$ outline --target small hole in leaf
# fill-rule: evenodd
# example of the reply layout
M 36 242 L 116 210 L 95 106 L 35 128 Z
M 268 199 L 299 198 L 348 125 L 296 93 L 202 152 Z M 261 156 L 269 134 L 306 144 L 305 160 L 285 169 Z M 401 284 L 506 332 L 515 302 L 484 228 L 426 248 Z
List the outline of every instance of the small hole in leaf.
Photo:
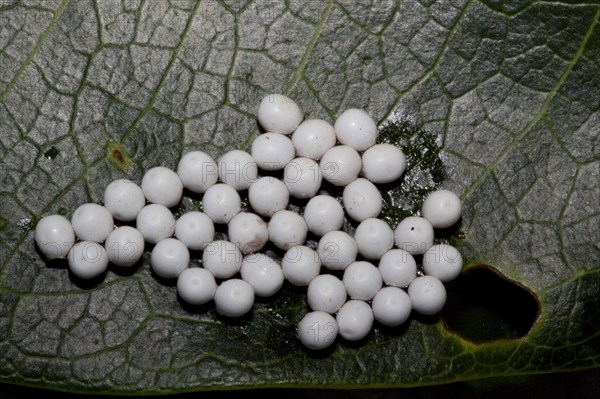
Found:
M 540 306 L 536 296 L 529 290 L 521 285 L 504 277 L 492 268 L 485 266 L 480 266 L 468 270 L 451 283 L 447 285 L 448 297 L 447 303 L 442 315 L 446 328 L 468 340 L 476 342 L 487 342 L 502 339 L 512 339 L 526 336 L 534 324 L 540 312 Z
M 459 231 L 455 231 L 452 235 L 453 238 L 457 240 L 462 240 L 466 239 L 466 234 L 464 231 L 458 230 Z
M 60 152 L 56 147 L 52 146 L 45 152 L 44 151 L 44 155 L 47 159 L 52 160 L 58 156 Z

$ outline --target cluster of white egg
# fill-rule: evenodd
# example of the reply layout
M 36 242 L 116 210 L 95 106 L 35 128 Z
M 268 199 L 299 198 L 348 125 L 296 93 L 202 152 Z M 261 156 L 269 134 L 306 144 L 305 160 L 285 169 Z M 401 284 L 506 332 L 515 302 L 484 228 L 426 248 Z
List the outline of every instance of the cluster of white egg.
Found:
M 309 349 L 321 349 L 330 345 L 338 335 L 349 341 L 360 340 L 368 334 L 375 319 L 386 326 L 396 326 L 406 322 L 412 310 L 429 315 L 440 311 L 446 300 L 445 282 L 456 278 L 462 269 L 461 253 L 447 244 L 434 245 L 434 228 L 446 228 L 456 223 L 461 216 L 461 203 L 456 195 L 446 190 L 435 191 L 424 200 L 422 215 L 405 218 L 394 230 L 379 218 L 383 205 L 382 196 L 376 184 L 392 183 L 405 172 L 406 160 L 400 148 L 389 144 L 377 144 L 378 129 L 372 118 L 362 110 L 350 109 L 341 114 L 332 126 L 326 121 L 315 119 L 303 121 L 303 112 L 293 100 L 273 93 L 262 100 L 258 109 L 258 121 L 266 131 L 253 141 L 250 153 L 238 150 L 227 152 L 216 161 L 203 151 L 192 151 L 183 156 L 176 172 L 164 167 L 154 167 L 145 173 L 140 186 L 130 180 L 116 180 L 105 188 L 103 205 L 87 203 L 76 209 L 70 221 L 59 215 L 46 216 L 37 223 L 34 240 L 47 259 L 67 257 L 70 270 L 77 277 L 87 279 L 102 276 L 110 263 L 120 267 L 132 267 L 140 261 L 147 243 L 154 245 L 150 257 L 151 268 L 156 275 L 166 279 L 177 278 L 177 293 L 185 301 L 196 306 L 214 300 L 217 313 L 229 317 L 243 316 L 252 309 L 255 296 L 270 297 L 280 290 L 286 280 L 297 286 L 307 286 L 307 300 L 311 311 L 298 323 L 298 337 Z M 186 212 L 176 220 L 171 209 L 180 203 L 184 189 L 202 195 L 202 211 Z M 336 186 L 344 186 L 341 201 L 321 192 L 323 179 Z M 280 262 L 260 252 L 269 240 L 285 253 Z M 288 208 L 290 196 L 308 200 L 302 215 Z M 341 230 L 346 214 L 358 224 L 353 236 Z M 227 224 L 228 240 L 215 240 L 215 224 Z M 190 250 L 202 252 L 202 267 L 190 267 Z M 309 232 L 320 238 L 314 250 L 305 245 Z M 243 210 L 240 192 L 245 193 L 251 210 Z M 414 255 L 422 255 L 423 272 L 418 271 Z M 135 227 L 124 225 L 115 228 L 115 219 L 121 222 L 135 222 Z M 280 170 L 284 171 L 281 179 L 267 174 Z

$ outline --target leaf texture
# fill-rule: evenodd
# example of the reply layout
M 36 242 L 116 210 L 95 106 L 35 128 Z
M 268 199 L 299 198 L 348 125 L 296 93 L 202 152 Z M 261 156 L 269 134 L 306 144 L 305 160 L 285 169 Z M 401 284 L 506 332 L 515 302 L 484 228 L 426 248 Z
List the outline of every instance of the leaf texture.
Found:
M 299 386 L 362 387 L 423 385 L 495 376 L 537 373 L 595 367 L 600 361 L 600 50 L 599 7 L 596 1 L 450 0 L 360 1 L 124 0 L 70 1 L 2 0 L 0 8 L 0 381 L 74 391 L 122 393 L 159 393 L 233 387 Z M 196 313 L 180 306 L 173 287 L 155 281 L 147 266 L 128 276 L 110 271 L 103 283 L 85 289 L 71 280 L 65 267 L 48 267 L 35 248 L 31 227 L 40 216 L 55 213 L 69 215 L 80 203 L 101 201 L 105 185 L 122 176 L 139 181 L 145 170 L 157 164 L 175 168 L 182 153 L 199 148 L 216 156 L 232 148 L 246 148 L 258 131 L 254 115 L 260 98 L 269 92 L 282 92 L 297 100 L 309 117 L 330 120 L 348 107 L 363 107 L 380 122 L 399 109 L 438 137 L 449 165 L 447 186 L 460 193 L 465 203 L 460 249 L 470 266 L 485 263 L 533 291 L 541 303 L 541 314 L 526 338 L 474 344 L 447 330 L 441 321 L 413 320 L 402 331 L 376 331 L 363 346 L 338 343 L 332 351 L 316 356 L 303 350 L 294 335 L 295 324 L 306 307 L 302 294 L 286 294 L 256 306 L 250 320 L 235 326 L 222 320 L 211 310 Z

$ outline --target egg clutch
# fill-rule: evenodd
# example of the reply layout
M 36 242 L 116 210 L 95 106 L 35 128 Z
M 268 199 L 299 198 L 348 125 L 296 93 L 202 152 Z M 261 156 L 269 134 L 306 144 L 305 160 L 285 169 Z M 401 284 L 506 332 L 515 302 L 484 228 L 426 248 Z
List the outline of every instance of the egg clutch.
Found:
M 145 172 L 140 184 L 124 179 L 114 181 L 105 188 L 103 205 L 88 203 L 78 206 L 69 220 L 59 215 L 44 216 L 36 225 L 34 238 L 39 249 L 47 259 L 67 258 L 70 271 L 81 279 L 98 278 L 106 273 L 109 263 L 122 268 L 136 267 L 150 243 L 150 266 L 154 275 L 167 279 L 177 279 L 176 291 L 183 301 L 197 306 L 213 301 L 217 313 L 227 317 L 240 317 L 251 311 L 256 297 L 273 297 L 282 287 L 285 280 L 296 286 L 305 287 L 309 312 L 298 322 L 297 336 L 308 349 L 325 349 L 339 337 L 349 341 L 357 341 L 367 337 L 375 321 L 391 327 L 403 324 L 413 311 L 427 315 L 437 314 L 443 307 L 447 298 L 444 283 L 456 278 L 462 269 L 462 258 L 457 248 L 444 244 L 434 245 L 435 231 L 455 225 L 461 217 L 461 203 L 456 194 L 447 190 L 434 191 L 425 198 L 420 215 L 407 217 L 393 228 L 379 217 L 384 203 L 378 185 L 393 183 L 401 178 L 407 166 L 402 149 L 390 144 L 377 144 L 378 130 L 375 122 L 364 110 L 348 109 L 336 119 L 334 125 L 319 119 L 304 120 L 304 113 L 294 101 L 280 94 L 272 94 L 262 98 L 256 117 L 265 131 L 254 139 L 249 153 L 241 150 L 229 151 L 216 160 L 203 151 L 190 151 L 181 158 L 176 172 L 160 165 Z M 185 189 L 202 195 L 201 210 L 184 213 L 176 219 L 172 210 L 180 204 Z M 262 252 L 268 240 L 283 252 L 280 260 Z M 227 240 L 215 240 L 215 224 L 227 225 Z M 201 267 L 190 267 L 190 251 L 201 251 Z M 347 217 L 359 224 L 352 235 L 341 229 Z M 301 212 L 290 206 L 290 196 L 307 202 Z M 327 184 L 344 188 L 340 199 L 327 192 Z M 318 245 L 306 246 L 309 233 L 317 237 Z M 419 269 L 415 259 L 417 255 L 423 266 Z M 280 179 L 269 174 L 282 173 Z

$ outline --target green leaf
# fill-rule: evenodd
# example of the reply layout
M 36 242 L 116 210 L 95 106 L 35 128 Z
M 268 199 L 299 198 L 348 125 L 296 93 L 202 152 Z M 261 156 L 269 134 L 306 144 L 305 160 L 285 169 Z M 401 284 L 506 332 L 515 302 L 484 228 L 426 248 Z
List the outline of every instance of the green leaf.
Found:
M 0 381 L 73 391 L 124 393 L 163 393 L 213 388 L 274 386 L 357 387 L 425 385 L 478 378 L 581 369 L 598 366 L 600 359 L 600 32 L 598 25 L 600 10 L 596 1 L 480 1 L 466 0 L 361 2 L 351 1 L 210 1 L 2 0 L 0 4 Z M 102 283 L 84 288 L 71 279 L 63 263 L 44 263 L 33 242 L 31 228 L 39 217 L 53 213 L 70 214 L 80 203 L 100 201 L 105 186 L 113 179 L 127 177 L 139 181 L 145 169 L 159 164 L 174 167 L 183 152 L 200 148 L 216 156 L 231 148 L 245 148 L 258 131 L 254 115 L 259 99 L 268 92 L 284 92 L 297 100 L 310 117 L 331 120 L 346 107 L 364 107 L 381 122 L 397 110 L 436 136 L 445 151 L 448 179 L 444 185 L 460 193 L 465 203 L 461 238 L 455 239 L 470 267 L 485 264 L 531 291 L 538 298 L 541 313 L 525 337 L 474 343 L 449 330 L 440 319 L 415 318 L 400 330 L 377 329 L 363 344 L 339 343 L 329 352 L 314 355 L 302 349 L 294 336 L 294 325 L 306 307 L 302 292 L 291 292 L 257 305 L 250 319 L 233 325 L 217 317 L 213 311 L 182 308 L 172 287 L 155 281 L 146 266 L 129 276 L 110 271 Z

